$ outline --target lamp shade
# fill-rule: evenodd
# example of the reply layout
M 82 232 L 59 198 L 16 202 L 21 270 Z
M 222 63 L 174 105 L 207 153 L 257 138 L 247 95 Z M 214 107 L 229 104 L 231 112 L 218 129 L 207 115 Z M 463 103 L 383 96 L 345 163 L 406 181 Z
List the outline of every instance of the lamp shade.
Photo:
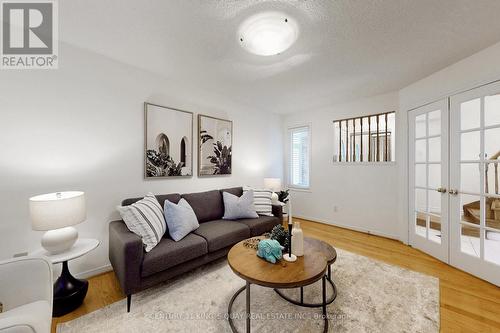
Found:
M 264 178 L 264 187 L 273 191 L 273 192 L 277 192 L 281 190 L 281 179 L 279 178 Z
M 71 226 L 83 222 L 86 218 L 86 209 L 85 196 L 84 192 L 76 191 L 70 191 L 66 192 L 59 192 L 35 196 L 29 199 L 29 207 L 33 230 L 46 231 Z

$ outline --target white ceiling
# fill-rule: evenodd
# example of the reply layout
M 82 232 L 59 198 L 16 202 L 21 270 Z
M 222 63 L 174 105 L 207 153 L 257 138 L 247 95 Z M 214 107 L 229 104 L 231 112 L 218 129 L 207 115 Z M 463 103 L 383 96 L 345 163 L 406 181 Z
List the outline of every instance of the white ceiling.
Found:
M 500 40 L 500 0 L 307 0 L 295 1 L 217 0 L 66 0 L 59 2 L 60 37 L 63 41 L 164 76 L 171 80 L 185 83 L 224 95 L 237 102 L 273 112 L 286 113 L 308 110 L 354 99 L 396 90 L 489 46 Z M 279 10 L 293 16 L 299 23 L 301 33 L 296 44 L 279 56 L 261 57 L 249 54 L 240 47 L 236 34 L 238 26 L 243 20 L 254 13 L 268 9 Z

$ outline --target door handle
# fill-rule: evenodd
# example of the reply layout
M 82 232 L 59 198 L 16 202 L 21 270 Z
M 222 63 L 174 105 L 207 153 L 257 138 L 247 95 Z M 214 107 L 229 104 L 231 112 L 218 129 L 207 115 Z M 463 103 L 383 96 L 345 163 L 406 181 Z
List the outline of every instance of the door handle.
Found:
M 442 187 L 438 187 L 436 191 L 440 193 L 444 193 L 443 194 L 447 192 L 447 189 Z
M 456 189 L 451 189 L 447 192 L 449 192 L 449 194 L 454 195 L 458 195 L 458 190 Z

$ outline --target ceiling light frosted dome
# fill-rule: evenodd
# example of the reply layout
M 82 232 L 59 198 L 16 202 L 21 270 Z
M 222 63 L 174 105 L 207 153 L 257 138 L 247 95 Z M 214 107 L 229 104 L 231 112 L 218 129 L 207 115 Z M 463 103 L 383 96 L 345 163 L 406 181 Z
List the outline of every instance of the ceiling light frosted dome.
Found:
M 297 40 L 299 33 L 299 29 L 295 20 L 284 13 L 276 12 L 264 12 L 252 16 L 247 19 L 241 24 L 238 32 L 239 40 L 243 48 L 249 52 L 258 55 L 269 56 L 278 54 L 286 50 Z

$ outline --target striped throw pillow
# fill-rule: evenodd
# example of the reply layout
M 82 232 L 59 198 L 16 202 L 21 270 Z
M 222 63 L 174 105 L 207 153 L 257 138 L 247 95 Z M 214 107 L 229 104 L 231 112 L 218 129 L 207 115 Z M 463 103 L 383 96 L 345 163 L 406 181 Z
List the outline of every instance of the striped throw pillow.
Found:
M 149 252 L 159 243 L 166 231 L 166 225 L 163 210 L 156 198 L 152 193 L 148 193 L 144 198 L 128 206 L 119 206 L 117 209 L 129 230 L 141 237 L 142 241 L 145 246 L 145 251 Z
M 249 187 L 245 187 L 243 190 L 244 193 L 251 190 L 253 191 L 254 199 L 254 204 L 257 214 L 267 216 L 273 216 L 272 211 L 272 191 L 267 189 L 253 189 Z

